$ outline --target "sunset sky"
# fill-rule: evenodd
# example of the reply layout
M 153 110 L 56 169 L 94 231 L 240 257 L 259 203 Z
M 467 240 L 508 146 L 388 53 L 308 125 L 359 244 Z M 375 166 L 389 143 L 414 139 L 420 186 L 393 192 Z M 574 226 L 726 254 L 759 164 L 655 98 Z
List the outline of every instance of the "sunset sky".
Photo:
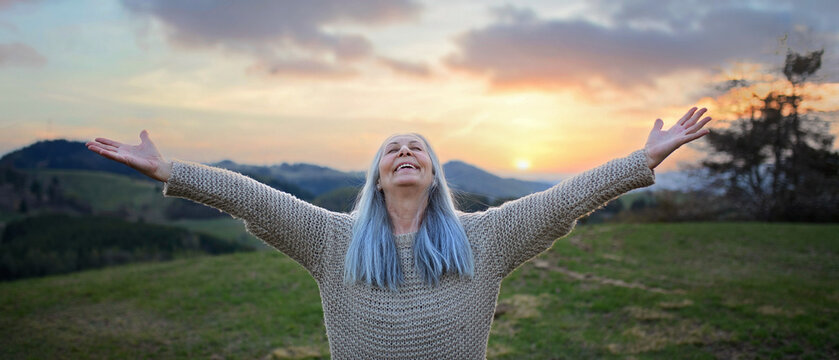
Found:
M 839 1 L 687 1 L 683 0 L 613 1 L 492 1 L 325 0 L 287 1 L 57 0 L 0 0 L 0 155 L 39 140 L 61 138 L 88 140 L 98 136 L 137 143 L 139 131 L 146 128 L 166 156 L 208 163 L 228 159 L 243 163 L 267 165 L 284 162 L 309 162 L 346 170 L 365 170 L 379 145 L 391 133 L 412 131 L 426 135 L 443 161 L 460 159 L 501 175 L 548 180 L 583 170 L 642 147 L 657 116 L 669 126 L 693 105 L 706 106 L 716 119 L 733 119 L 743 100 L 770 90 L 789 46 L 798 52 L 825 48 L 824 60 L 807 107 L 826 119 L 837 119 L 839 96 Z M 662 164 L 661 171 L 698 158 L 702 153 L 687 147 Z M 725 91 L 719 86 L 734 77 L 751 79 L 750 88 Z

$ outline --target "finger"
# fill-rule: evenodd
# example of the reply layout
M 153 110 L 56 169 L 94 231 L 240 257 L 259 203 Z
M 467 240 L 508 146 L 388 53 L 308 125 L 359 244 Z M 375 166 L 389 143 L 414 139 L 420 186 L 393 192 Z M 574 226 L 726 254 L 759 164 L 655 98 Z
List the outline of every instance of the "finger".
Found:
M 711 131 L 707 129 L 703 129 L 687 136 L 684 140 L 682 144 L 684 144 L 693 141 L 706 135 Z
M 683 125 L 687 120 L 691 118 L 691 117 L 697 109 L 696 107 L 692 107 L 679 121 L 678 123 L 679 125 Z
M 109 159 L 124 163 L 126 163 L 125 157 L 119 154 L 114 151 L 107 150 L 95 145 L 90 145 L 92 146 L 88 146 L 88 149 L 100 155 Z
M 101 155 L 101 156 L 127 165 L 128 163 L 125 157 L 116 153 L 110 152 L 104 152 L 99 154 Z
M 99 150 L 101 150 L 104 145 L 104 144 L 99 143 L 95 142 L 89 142 L 85 144 L 88 149 L 92 151 Z
M 713 119 L 711 117 L 707 117 L 696 123 L 689 128 L 687 129 L 686 134 L 692 134 L 701 129 L 705 125 Z
M 145 129 L 141 131 L 140 136 L 141 142 L 148 142 L 150 141 L 148 132 Z
M 105 138 L 95 138 L 95 141 L 100 143 L 118 147 L 125 145 L 116 141 Z
M 652 133 L 658 132 L 659 130 L 660 132 L 664 125 L 664 124 L 663 120 L 659 119 L 656 119 L 654 126 L 651 132 Z
M 101 144 L 93 143 L 95 144 L 89 144 L 87 147 L 89 150 L 101 155 L 101 153 L 106 152 L 111 152 L 116 153 L 117 151 L 103 147 L 105 145 Z
M 100 148 L 105 149 L 111 151 L 118 151 L 118 149 L 117 147 L 101 143 L 88 143 L 89 145 L 96 146 Z
M 704 113 L 707 112 L 707 108 L 702 108 L 694 113 L 689 120 L 685 122 L 684 127 L 690 127 L 694 125 L 697 121 L 697 120 L 701 118 Z

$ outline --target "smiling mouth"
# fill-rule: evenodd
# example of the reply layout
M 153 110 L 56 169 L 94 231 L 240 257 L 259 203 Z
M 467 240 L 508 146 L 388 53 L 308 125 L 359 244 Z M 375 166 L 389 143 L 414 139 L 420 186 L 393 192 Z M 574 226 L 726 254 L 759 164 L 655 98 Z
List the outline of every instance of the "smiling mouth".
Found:
M 394 171 L 395 172 L 400 171 L 398 170 L 407 169 L 405 168 L 411 169 L 418 170 L 418 167 L 410 163 L 401 163 L 403 164 L 399 164 Z

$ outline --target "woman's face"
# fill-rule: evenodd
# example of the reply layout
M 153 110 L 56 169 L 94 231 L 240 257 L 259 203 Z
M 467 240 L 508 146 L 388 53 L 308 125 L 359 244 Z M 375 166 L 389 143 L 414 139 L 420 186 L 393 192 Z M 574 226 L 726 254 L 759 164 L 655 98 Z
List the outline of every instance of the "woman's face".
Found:
M 379 185 L 385 193 L 395 190 L 400 187 L 417 187 L 421 189 L 426 189 L 432 184 L 434 176 L 431 158 L 423 141 L 418 136 L 407 134 L 409 135 L 397 135 L 390 138 L 385 143 L 382 156 L 379 165 Z

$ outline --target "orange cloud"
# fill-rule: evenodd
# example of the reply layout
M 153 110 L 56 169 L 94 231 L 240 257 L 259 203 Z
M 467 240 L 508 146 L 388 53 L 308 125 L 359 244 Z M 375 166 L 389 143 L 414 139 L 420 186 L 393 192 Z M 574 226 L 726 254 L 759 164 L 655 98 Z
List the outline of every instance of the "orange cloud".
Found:
M 718 96 L 704 98 L 700 101 L 714 108 L 718 118 L 731 120 L 741 117 L 751 109 L 761 105 L 761 99 L 766 97 L 769 93 L 784 94 L 793 94 L 793 87 L 789 82 L 776 76 L 763 74 L 762 76 L 752 76 L 752 78 L 758 78 L 762 81 L 742 86 L 735 87 Z M 803 99 L 799 112 L 806 113 L 839 111 L 839 101 L 835 101 L 839 96 L 839 83 L 806 83 L 796 90 Z

